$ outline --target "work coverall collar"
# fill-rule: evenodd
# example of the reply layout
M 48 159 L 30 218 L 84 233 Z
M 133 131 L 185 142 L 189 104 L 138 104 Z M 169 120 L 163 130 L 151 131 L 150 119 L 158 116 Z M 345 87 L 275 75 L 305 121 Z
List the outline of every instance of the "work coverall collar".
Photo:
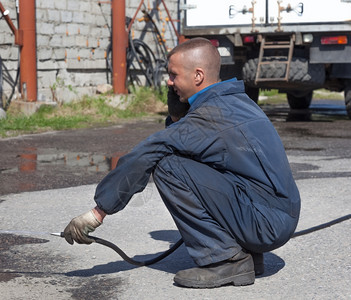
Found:
M 209 95 L 208 91 L 212 92 L 221 94 L 229 88 L 231 93 L 241 93 L 245 91 L 243 81 L 239 81 L 235 78 L 219 82 L 209 86 L 202 90 L 198 92 L 189 98 L 188 101 L 191 107 L 190 110 L 192 110 L 205 100 L 207 97 L 204 95 Z

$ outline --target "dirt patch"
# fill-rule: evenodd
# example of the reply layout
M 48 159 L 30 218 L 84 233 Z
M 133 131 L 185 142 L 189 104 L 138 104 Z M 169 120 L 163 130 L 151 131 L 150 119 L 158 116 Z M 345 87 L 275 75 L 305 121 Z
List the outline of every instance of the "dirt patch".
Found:
M 23 277 L 23 281 L 27 284 L 42 284 L 55 287 L 58 291 L 65 291 L 71 294 L 71 299 L 83 300 L 96 299 L 117 299 L 118 293 L 120 293 L 123 286 L 123 280 L 114 274 L 117 270 L 107 270 L 111 274 L 97 273 L 93 270 L 85 272 L 80 270 L 66 273 L 61 271 L 71 262 L 71 258 L 62 255 L 50 253 L 39 246 L 34 246 L 30 249 L 24 246 L 30 244 L 41 244 L 49 242 L 49 240 L 24 236 L 9 234 L 0 234 L 0 282 L 8 282 L 14 279 Z
M 0 234 L 0 251 L 2 254 L 0 257 L 0 282 L 5 282 L 21 276 L 19 273 L 11 271 L 5 271 L 6 269 L 10 269 L 14 267 L 13 262 L 6 251 L 10 250 L 10 248 L 15 246 L 27 244 L 34 244 L 45 243 L 49 242 L 48 240 L 21 236 L 9 234 Z M 13 254 L 17 254 L 14 251 Z
M 0 247 L 0 251 L 6 251 L 10 249 L 11 247 L 19 245 L 30 244 L 46 243 L 50 241 L 48 240 L 29 237 L 21 236 L 10 234 L 0 234 L 0 242 L 1 240 Z M 0 262 L 0 267 L 2 267 L 2 265 Z M 1 263 L 1 259 L 0 257 L 0 261 Z
M 96 299 L 117 299 L 117 295 L 118 287 L 124 282 L 119 278 L 97 278 L 86 281 L 79 280 L 74 288 L 67 290 L 72 293 L 72 298 L 77 300 Z

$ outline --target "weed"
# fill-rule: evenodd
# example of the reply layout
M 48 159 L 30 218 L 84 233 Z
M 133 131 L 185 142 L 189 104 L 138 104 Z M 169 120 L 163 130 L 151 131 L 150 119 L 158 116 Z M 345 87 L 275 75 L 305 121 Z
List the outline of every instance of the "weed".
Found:
M 63 103 L 63 100 L 59 98 L 58 94 L 59 90 L 62 90 L 66 89 L 70 92 L 75 94 L 75 95 L 79 94 L 77 92 L 72 85 L 66 85 L 63 79 L 58 76 L 56 79 L 55 83 L 52 85 L 50 87 L 51 92 L 53 101 L 54 101 L 60 105 L 64 104 Z
M 51 130 L 60 130 L 98 126 L 117 123 L 126 118 L 136 118 L 147 115 L 153 115 L 167 111 L 164 98 L 166 97 L 160 91 L 156 91 L 149 88 L 139 88 L 134 90 L 134 93 L 123 100 L 127 102 L 126 109 L 121 109 L 115 108 L 108 104 L 109 100 L 108 96 L 98 96 L 94 97 L 88 96 L 84 96 L 78 101 L 74 101 L 56 106 L 42 105 L 37 112 L 30 116 L 26 116 L 18 112 L 8 110 L 6 119 L 0 119 L 0 137 L 16 136 L 20 134 L 41 132 Z

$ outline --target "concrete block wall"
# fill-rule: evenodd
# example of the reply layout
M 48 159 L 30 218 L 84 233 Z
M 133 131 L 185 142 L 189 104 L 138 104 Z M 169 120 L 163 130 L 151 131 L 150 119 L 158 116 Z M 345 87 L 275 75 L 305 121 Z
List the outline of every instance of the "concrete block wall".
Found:
M 3 81 L 3 94 L 9 95 L 12 91 L 11 86 L 9 81 L 14 80 L 16 76 L 16 72 L 19 60 L 19 48 L 14 45 L 14 37 L 9 27 L 4 19 L 0 19 L 0 55 L 3 65 L 2 70 L 3 78 L 2 83 Z M 4 7 L 10 12 L 10 16 L 13 20 L 14 24 L 17 25 L 16 16 L 15 1 L 1 1 Z
M 51 100 L 69 101 L 79 97 L 84 94 L 90 94 L 94 93 L 97 85 L 108 83 L 110 76 L 107 76 L 106 59 L 106 50 L 110 42 L 111 14 L 111 5 L 107 1 L 85 0 L 36 0 L 36 26 L 38 93 L 38 101 Z M 14 45 L 14 37 L 4 20 L 0 20 L 0 54 L 10 77 L 15 78 L 19 54 L 18 46 Z M 160 0 L 144 0 L 145 7 L 153 18 L 159 29 L 164 35 L 168 49 L 172 48 L 177 44 L 176 37 L 163 5 Z M 140 38 L 145 42 L 156 52 L 156 44 L 152 27 L 149 22 L 137 21 L 144 16 L 139 11 L 131 33 L 134 38 Z M 132 18 L 141 0 L 126 0 L 126 16 Z M 10 10 L 10 16 L 17 28 L 15 0 L 1 1 L 4 7 Z M 166 0 L 166 5 L 175 21 L 178 17 L 178 0 Z M 5 94 L 10 95 L 11 85 L 5 82 L 3 86 Z

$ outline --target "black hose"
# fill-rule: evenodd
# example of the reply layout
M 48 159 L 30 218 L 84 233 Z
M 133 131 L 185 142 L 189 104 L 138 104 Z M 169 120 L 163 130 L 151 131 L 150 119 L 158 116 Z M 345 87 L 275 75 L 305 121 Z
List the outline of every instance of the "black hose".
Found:
M 127 53 L 127 78 L 130 77 L 130 82 L 133 86 L 134 78 L 135 74 L 132 74 L 132 71 L 137 68 L 134 67 L 135 62 L 138 66 L 140 71 L 144 76 L 146 80 L 147 86 L 155 86 L 155 82 L 154 78 L 156 57 L 151 49 L 146 43 L 139 39 L 134 39 L 132 40 L 129 36 L 129 47 Z M 112 41 L 108 46 L 106 52 L 106 67 L 112 74 L 113 70 L 111 59 L 110 56 L 112 56 Z M 109 82 L 108 73 L 107 73 L 107 79 Z
M 11 85 L 12 83 L 12 89 L 11 93 L 6 102 L 4 108 L 5 112 L 9 107 L 15 92 L 16 87 L 18 83 L 20 75 L 20 59 L 21 61 L 20 54 L 20 47 L 18 50 L 18 59 L 16 75 L 14 82 L 10 75 L 7 69 L 8 77 L 7 82 Z M 17 1 L 16 2 L 16 10 L 17 28 L 21 27 L 19 25 L 19 9 Z M 0 98 L 1 102 L 1 106 L 3 104 L 2 101 L 2 96 Z M 0 82 L 1 85 L 3 83 L 1 82 Z
M 156 56 L 147 43 L 140 39 L 133 39 L 129 31 L 127 55 L 126 59 L 127 63 L 126 70 L 127 68 L 126 84 L 128 87 L 128 83 L 134 87 L 134 82 L 139 86 L 143 85 L 141 81 L 139 80 L 138 75 L 143 75 L 145 78 L 145 86 L 155 87 L 161 89 L 162 83 L 162 78 L 165 73 L 167 73 L 167 61 L 166 57 L 167 49 L 159 30 L 151 15 L 144 8 L 143 12 L 146 17 L 151 23 L 157 36 L 157 38 L 160 42 L 156 50 L 160 49 L 157 53 L 161 52 L 161 58 L 156 58 Z M 106 50 L 106 76 L 107 82 L 111 82 L 112 79 L 110 75 L 113 71 L 111 59 L 112 55 L 112 40 Z M 132 20 L 126 16 L 126 25 L 127 27 Z
M 293 236 L 291 237 L 293 238 L 307 234 L 320 230 L 324 229 L 331 226 L 342 222 L 347 220 L 351 219 L 351 214 L 349 214 L 344 216 L 328 222 L 303 230 L 299 231 L 300 232 L 295 232 Z
M 145 261 L 137 261 L 133 259 L 128 256 L 116 245 L 111 242 L 108 241 L 94 236 L 89 236 L 89 238 L 93 239 L 96 243 L 109 247 L 122 257 L 125 261 L 131 264 L 139 266 L 146 266 L 157 263 L 158 262 L 166 257 L 172 253 L 178 248 L 182 245 L 183 241 L 182 239 L 179 239 L 171 248 L 164 252 L 160 255 L 155 257 L 155 258 Z
M 0 55 L 0 108 L 3 108 L 2 93 L 3 95 L 3 78 L 2 63 L 2 59 Z
M 170 248 L 162 253 L 161 255 L 155 257 L 155 258 L 145 261 L 137 261 L 131 258 L 122 250 L 116 245 L 111 242 L 108 241 L 101 238 L 89 235 L 87 236 L 93 240 L 97 243 L 108 247 L 115 251 L 118 254 L 127 262 L 134 265 L 141 266 L 145 266 L 153 264 L 163 259 L 168 256 L 181 246 L 183 242 L 183 239 L 181 238 Z M 58 236 L 62 238 L 65 238 L 64 232 L 59 232 L 61 233 L 51 233 L 51 235 Z
M 122 257 L 125 261 L 131 264 L 139 266 L 147 266 L 158 262 L 168 256 L 181 246 L 183 242 L 182 238 L 177 241 L 172 247 L 164 252 L 160 255 L 152 259 L 145 261 L 137 261 L 131 258 L 122 250 L 116 245 L 104 239 L 89 235 L 89 238 L 93 239 L 97 243 L 109 247 Z M 351 218 L 351 214 L 349 214 L 344 216 L 323 224 L 304 230 L 295 233 L 292 237 L 293 238 L 314 232 L 323 229 L 350 219 Z M 64 237 L 64 231 L 59 234 L 60 237 Z M 57 233 L 53 235 L 58 235 Z
M 18 61 L 16 75 L 15 80 L 12 86 L 12 90 L 10 95 L 7 100 L 5 107 L 5 111 L 6 110 L 8 109 L 14 95 L 16 87 L 17 86 L 20 74 L 20 50 L 18 50 Z
M 144 13 L 151 22 L 156 32 L 157 39 L 159 40 L 161 48 L 161 52 L 164 60 L 165 59 L 166 59 L 167 48 L 160 32 L 158 28 L 151 15 L 145 10 L 141 11 Z
M 177 241 L 172 247 L 164 252 L 160 255 L 155 257 L 155 258 L 145 261 L 137 261 L 131 258 L 122 250 L 116 245 L 111 242 L 108 241 L 101 238 L 89 235 L 89 238 L 93 239 L 96 243 L 109 247 L 122 257 L 125 261 L 131 264 L 139 266 L 145 266 L 153 264 L 163 259 L 168 256 L 181 246 L 183 242 L 182 238 Z M 65 237 L 63 232 L 58 233 L 52 233 L 52 235 L 59 236 L 63 238 Z
M 8 108 L 11 102 L 14 95 L 19 78 L 20 72 L 20 55 L 18 52 L 18 63 L 17 68 L 16 75 L 15 79 L 12 78 L 9 71 L 3 63 L 2 61 L 0 64 L 1 64 L 0 69 L 0 96 L 1 102 L 0 107 L 1 107 L 6 111 Z M 10 96 L 7 99 L 5 104 L 4 106 L 2 100 L 3 90 L 3 83 L 6 82 L 12 87 Z M 1 61 L 1 56 L 0 59 Z
M 137 261 L 127 256 L 119 247 L 112 243 L 106 240 L 92 236 L 88 236 L 91 238 L 97 243 L 106 246 L 110 248 L 116 252 L 126 261 L 131 264 L 139 266 L 145 266 L 153 264 L 163 259 L 172 253 L 184 242 L 180 239 L 168 250 L 164 252 L 160 255 L 152 259 L 145 261 Z M 293 238 L 314 232 L 323 229 L 350 219 L 351 217 L 351 213 L 342 217 L 336 219 L 329 222 L 318 225 L 305 230 L 300 231 L 295 233 L 292 237 Z
M 144 42 L 138 39 L 133 39 L 135 40 L 130 40 L 129 44 L 131 53 L 131 60 L 132 62 L 135 57 L 135 59 L 138 64 L 140 69 L 144 75 L 146 79 L 149 86 L 153 86 L 153 77 L 152 79 L 153 71 L 153 62 L 155 61 L 155 57 L 154 54 L 148 45 Z M 131 68 L 128 68 L 127 72 L 129 72 Z

